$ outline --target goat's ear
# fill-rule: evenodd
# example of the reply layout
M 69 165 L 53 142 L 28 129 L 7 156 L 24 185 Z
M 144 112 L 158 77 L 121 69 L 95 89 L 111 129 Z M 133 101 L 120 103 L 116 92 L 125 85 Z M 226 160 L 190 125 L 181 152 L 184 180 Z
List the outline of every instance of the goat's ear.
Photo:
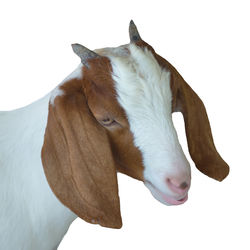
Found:
M 108 138 L 104 128 L 97 122 L 91 113 L 86 103 L 86 99 L 81 90 L 72 94 L 66 94 L 55 99 L 54 105 L 50 104 L 47 124 L 42 151 L 42 162 L 49 185 L 54 193 L 60 201 L 77 215 L 88 222 L 112 228 L 120 228 L 122 225 L 118 192 L 117 177 L 116 170 L 111 151 Z
M 183 115 L 185 123 L 185 127 L 188 144 L 189 151 L 192 158 L 196 166 L 200 171 L 206 175 L 219 181 L 221 181 L 227 176 L 229 172 L 229 168 L 227 164 L 221 157 L 217 151 L 214 144 L 213 140 L 210 126 L 205 107 L 203 103 L 199 97 L 183 79 L 178 73 L 173 75 L 172 83 L 173 101 L 173 111 L 181 111 Z

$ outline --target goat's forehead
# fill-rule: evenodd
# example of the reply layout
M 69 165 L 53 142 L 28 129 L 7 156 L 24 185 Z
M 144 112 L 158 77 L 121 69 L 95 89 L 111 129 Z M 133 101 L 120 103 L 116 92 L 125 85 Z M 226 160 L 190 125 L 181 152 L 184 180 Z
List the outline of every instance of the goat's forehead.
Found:
M 143 111 L 143 114 L 151 113 L 163 115 L 162 112 L 164 112 L 164 117 L 166 114 L 171 114 L 171 109 L 172 95 L 170 85 L 170 73 L 161 67 L 150 50 L 139 47 L 133 44 L 129 44 L 114 48 L 106 48 L 96 51 L 100 54 L 109 58 L 111 62 L 113 71 L 112 75 L 114 82 L 114 86 L 116 90 L 119 103 L 125 110 L 127 114 L 131 114 L 133 116 L 139 116 Z

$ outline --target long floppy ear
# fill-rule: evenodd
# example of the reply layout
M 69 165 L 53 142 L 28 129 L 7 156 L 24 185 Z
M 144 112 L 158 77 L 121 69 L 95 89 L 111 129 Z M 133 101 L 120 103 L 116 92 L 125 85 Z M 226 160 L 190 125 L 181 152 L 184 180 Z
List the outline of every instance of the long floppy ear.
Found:
M 97 122 L 91 113 L 86 102 L 86 99 L 81 87 L 76 90 L 64 91 L 64 95 L 57 97 L 54 101 L 54 105 L 50 104 L 47 124 L 42 151 L 42 162 L 49 185 L 54 193 L 60 201 L 77 215 L 88 222 L 112 228 L 120 228 L 122 225 L 120 210 L 116 170 L 111 151 L 108 138 L 104 128 Z M 72 80 L 71 86 L 77 85 L 77 80 Z
M 192 89 L 184 80 L 175 69 L 173 69 L 172 80 L 173 104 L 173 111 L 181 111 L 183 115 L 185 123 L 185 127 L 188 144 L 189 151 L 192 158 L 196 166 L 200 171 L 206 175 L 219 181 L 221 181 L 228 175 L 229 171 L 229 167 L 225 161 L 221 157 L 217 151 L 214 144 L 210 126 L 205 107 L 203 103 L 196 93 Z

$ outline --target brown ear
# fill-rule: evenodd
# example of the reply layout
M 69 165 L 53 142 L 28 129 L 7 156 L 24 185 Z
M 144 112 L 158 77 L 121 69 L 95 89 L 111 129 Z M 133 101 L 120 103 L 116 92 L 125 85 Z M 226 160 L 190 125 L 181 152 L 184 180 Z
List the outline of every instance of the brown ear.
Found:
M 210 126 L 205 107 L 203 103 L 199 97 L 183 79 L 177 72 L 174 72 L 172 81 L 173 99 L 173 111 L 181 111 L 184 117 L 186 134 L 187 138 L 189 151 L 192 158 L 196 166 L 200 171 L 206 175 L 219 181 L 221 181 L 227 176 L 229 172 L 229 168 L 227 164 L 221 157 L 217 151 L 214 144 L 213 140 Z
M 85 97 L 80 89 L 74 93 L 65 94 L 56 98 L 54 105 L 50 104 L 47 126 L 44 139 L 44 144 L 42 150 L 42 161 L 46 176 L 49 184 L 54 193 L 60 201 L 77 215 L 88 222 L 112 228 L 120 228 L 122 225 L 120 210 L 116 170 L 110 148 L 109 141 L 104 128 L 95 120 L 88 108 Z

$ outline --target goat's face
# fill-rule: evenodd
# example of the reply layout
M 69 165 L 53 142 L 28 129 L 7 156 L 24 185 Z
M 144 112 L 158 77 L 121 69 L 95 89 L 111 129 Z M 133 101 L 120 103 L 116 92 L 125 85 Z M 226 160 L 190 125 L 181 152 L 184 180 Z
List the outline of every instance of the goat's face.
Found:
M 177 205 L 186 202 L 191 178 L 190 167 L 179 143 L 171 115 L 175 111 L 181 111 L 184 117 L 189 151 L 198 169 L 214 179 L 221 180 L 227 176 L 229 168 L 215 149 L 209 124 L 204 105 L 196 94 L 187 84 L 172 65 L 155 53 L 152 47 L 142 41 L 134 24 L 130 23 L 130 30 L 131 44 L 115 48 L 109 48 L 98 50 L 94 52 L 78 44 L 73 44 L 73 50 L 82 60 L 81 76 L 68 80 L 58 87 L 50 102 L 48 119 L 42 152 L 42 161 L 47 179 L 53 191 L 60 201 L 80 217 L 89 222 L 96 223 L 107 227 L 120 228 L 122 224 L 120 212 L 117 179 L 116 173 L 118 171 L 143 181 L 155 198 L 167 205 Z
M 145 184 L 156 198 L 164 204 L 173 205 L 177 205 L 186 201 L 191 178 L 190 167 L 179 143 L 172 119 L 172 94 L 170 84 L 171 73 L 160 66 L 153 54 L 147 47 L 140 47 L 132 44 L 114 49 L 103 49 L 96 52 L 109 58 L 110 62 L 105 65 L 99 61 L 89 62 L 90 67 L 85 69 L 84 75 L 91 80 L 85 88 L 85 94 L 88 100 L 88 106 L 98 122 L 107 130 L 109 135 L 115 160 L 119 171 L 138 179 L 143 180 Z

